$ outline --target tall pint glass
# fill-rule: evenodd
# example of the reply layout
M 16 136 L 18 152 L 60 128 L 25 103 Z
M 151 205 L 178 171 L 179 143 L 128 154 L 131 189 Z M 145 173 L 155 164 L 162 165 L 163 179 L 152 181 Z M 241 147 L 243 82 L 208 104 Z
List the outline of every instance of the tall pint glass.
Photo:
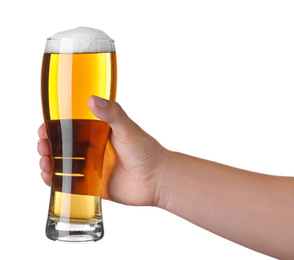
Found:
M 95 29 L 82 27 L 59 33 L 47 39 L 45 51 L 43 58 L 41 84 L 41 89 L 43 113 L 48 136 L 51 145 L 53 166 L 50 202 L 46 228 L 46 236 L 52 240 L 69 241 L 73 242 L 96 241 L 103 237 L 103 227 L 101 205 L 101 179 L 103 159 L 106 145 L 109 136 L 110 128 L 108 124 L 100 120 L 93 115 L 88 106 L 88 99 L 92 94 L 110 100 L 115 100 L 116 92 L 116 56 L 114 42 L 110 37 L 103 32 Z

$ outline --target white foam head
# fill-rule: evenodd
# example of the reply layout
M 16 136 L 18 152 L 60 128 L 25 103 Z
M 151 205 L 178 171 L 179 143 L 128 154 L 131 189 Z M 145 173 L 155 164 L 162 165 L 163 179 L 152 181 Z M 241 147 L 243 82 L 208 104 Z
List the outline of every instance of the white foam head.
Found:
M 79 27 L 77 28 L 60 32 L 55 34 L 47 39 L 47 43 L 45 49 L 45 53 L 94 53 L 111 52 L 115 52 L 114 42 L 107 34 L 100 30 L 87 27 Z

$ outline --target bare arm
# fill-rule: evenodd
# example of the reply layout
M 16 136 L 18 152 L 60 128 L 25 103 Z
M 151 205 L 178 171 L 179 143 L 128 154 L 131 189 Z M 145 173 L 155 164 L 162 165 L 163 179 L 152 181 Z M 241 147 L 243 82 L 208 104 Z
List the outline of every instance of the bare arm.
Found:
M 294 259 L 294 178 L 273 176 L 251 172 L 178 153 L 169 152 L 166 169 L 159 194 L 159 206 L 209 231 L 247 247 L 265 254 L 282 259 Z

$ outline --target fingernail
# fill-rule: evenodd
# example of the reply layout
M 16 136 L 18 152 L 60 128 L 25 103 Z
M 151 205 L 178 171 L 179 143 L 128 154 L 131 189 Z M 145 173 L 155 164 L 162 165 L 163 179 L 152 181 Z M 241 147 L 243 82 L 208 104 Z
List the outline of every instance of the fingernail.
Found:
M 94 96 L 94 98 L 96 106 L 100 107 L 101 108 L 106 108 L 108 104 L 107 102 L 108 101 L 104 99 L 97 96 Z

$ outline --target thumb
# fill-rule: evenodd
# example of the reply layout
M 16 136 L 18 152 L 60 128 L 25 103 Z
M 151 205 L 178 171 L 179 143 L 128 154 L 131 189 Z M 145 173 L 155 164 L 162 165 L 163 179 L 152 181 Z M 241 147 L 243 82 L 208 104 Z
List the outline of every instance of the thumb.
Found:
M 89 108 L 96 117 L 109 124 L 112 130 L 112 134 L 123 141 L 128 139 L 131 137 L 135 137 L 138 133 L 142 131 L 139 126 L 132 121 L 121 107 L 117 102 L 104 99 L 97 96 L 91 96 L 88 101 Z

